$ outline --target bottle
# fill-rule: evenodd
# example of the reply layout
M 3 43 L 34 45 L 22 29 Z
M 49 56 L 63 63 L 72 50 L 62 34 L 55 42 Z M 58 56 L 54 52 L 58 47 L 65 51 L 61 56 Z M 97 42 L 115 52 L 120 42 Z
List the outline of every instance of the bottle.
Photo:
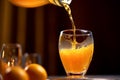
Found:
M 46 5 L 47 4 L 53 4 L 59 6 L 63 7 L 61 6 L 63 6 L 62 3 L 65 3 L 69 5 L 70 4 L 72 0 L 9 0 L 11 3 L 15 5 L 20 7 L 31 8 L 42 6 Z

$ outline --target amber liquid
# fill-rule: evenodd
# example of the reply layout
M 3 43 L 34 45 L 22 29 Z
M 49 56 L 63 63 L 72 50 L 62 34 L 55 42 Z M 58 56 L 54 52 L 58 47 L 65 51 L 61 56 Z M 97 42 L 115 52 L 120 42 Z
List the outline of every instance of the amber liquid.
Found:
M 61 49 L 60 52 L 60 57 L 63 65 L 68 76 L 76 77 L 77 76 L 78 77 L 82 77 L 82 75 L 84 75 L 87 70 L 89 65 L 92 58 L 93 52 L 93 48 L 94 48 L 93 44 L 90 44 L 88 45 L 84 47 L 84 46 L 78 49 Z M 75 76 L 73 76 L 74 74 Z

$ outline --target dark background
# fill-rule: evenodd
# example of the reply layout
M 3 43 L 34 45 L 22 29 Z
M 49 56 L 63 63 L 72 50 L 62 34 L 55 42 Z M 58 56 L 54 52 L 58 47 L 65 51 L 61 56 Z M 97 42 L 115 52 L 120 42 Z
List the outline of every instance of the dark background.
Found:
M 120 38 L 119 34 L 120 20 L 120 15 L 119 11 L 120 9 L 119 7 L 120 3 L 116 0 L 73 0 L 71 4 L 70 5 L 71 8 L 74 21 L 77 28 L 88 29 L 92 31 L 93 33 L 95 46 L 94 51 L 94 55 L 92 61 L 88 70 L 87 74 L 92 75 L 90 74 L 99 75 L 120 75 L 120 52 L 119 48 Z M 59 58 L 58 47 L 57 47 L 58 42 L 59 34 L 61 30 L 71 28 L 71 23 L 69 19 L 68 15 L 64 9 L 65 8 L 60 7 L 50 4 L 36 8 L 32 8 L 26 9 L 26 28 L 25 33 L 26 37 L 25 42 L 23 45 L 23 52 L 36 52 L 38 51 L 42 56 L 42 64 L 46 69 L 48 73 L 48 75 L 65 75 L 65 72 Z M 36 31 L 34 26 L 35 22 L 36 10 L 40 10 L 43 9 L 43 18 L 44 16 L 43 23 L 43 43 L 42 52 L 40 52 L 40 50 L 35 50 L 35 45 L 36 41 L 35 36 L 40 37 L 40 34 L 35 34 Z M 21 42 L 16 40 L 17 36 L 16 32 L 17 26 L 18 7 L 11 4 L 12 8 L 12 16 L 11 20 L 12 32 L 10 42 L 12 43 L 17 42 L 21 43 Z M 0 7 L 0 21 L 2 21 L 2 15 L 3 7 Z M 1 0 L 0 6 L 1 4 L 2 6 L 4 1 Z M 2 27 L 1 28 L 0 26 L 1 31 L 2 33 Z M 1 45 L 3 41 L 1 41 Z M 2 23 L 1 22 L 1 27 L 2 25 Z

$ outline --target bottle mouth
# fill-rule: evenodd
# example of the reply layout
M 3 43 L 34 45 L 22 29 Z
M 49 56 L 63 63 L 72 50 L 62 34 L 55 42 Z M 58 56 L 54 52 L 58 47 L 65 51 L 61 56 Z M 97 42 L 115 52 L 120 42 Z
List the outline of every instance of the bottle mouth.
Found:
M 59 0 L 59 1 L 61 4 L 64 3 L 69 5 L 72 1 L 73 0 Z

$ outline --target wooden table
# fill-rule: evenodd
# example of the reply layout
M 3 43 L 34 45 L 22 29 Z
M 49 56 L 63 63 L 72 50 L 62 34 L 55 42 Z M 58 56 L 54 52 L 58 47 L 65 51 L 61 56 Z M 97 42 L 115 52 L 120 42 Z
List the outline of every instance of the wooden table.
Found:
M 80 79 L 76 78 L 78 79 L 73 78 L 71 79 L 64 76 L 50 76 L 49 75 L 48 80 L 120 80 L 120 75 L 86 75 L 86 78 L 84 79 Z

